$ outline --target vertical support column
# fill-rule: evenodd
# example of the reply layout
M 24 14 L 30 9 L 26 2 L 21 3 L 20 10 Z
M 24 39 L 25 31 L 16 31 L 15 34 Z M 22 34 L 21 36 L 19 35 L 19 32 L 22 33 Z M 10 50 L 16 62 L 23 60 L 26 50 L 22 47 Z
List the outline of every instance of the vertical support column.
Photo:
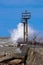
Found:
M 26 26 L 25 24 L 26 28 L 26 42 L 28 42 L 28 23 L 26 18 Z
M 24 42 L 25 40 L 25 21 L 24 23 Z

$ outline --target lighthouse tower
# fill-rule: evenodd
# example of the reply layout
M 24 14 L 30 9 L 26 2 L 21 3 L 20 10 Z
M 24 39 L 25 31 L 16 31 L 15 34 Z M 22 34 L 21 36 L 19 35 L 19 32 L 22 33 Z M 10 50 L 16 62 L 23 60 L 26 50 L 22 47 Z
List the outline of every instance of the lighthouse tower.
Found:
M 31 13 L 26 10 L 23 14 L 22 12 L 22 17 L 24 28 L 24 41 L 27 42 L 28 40 L 28 20 L 30 19 L 31 15 Z

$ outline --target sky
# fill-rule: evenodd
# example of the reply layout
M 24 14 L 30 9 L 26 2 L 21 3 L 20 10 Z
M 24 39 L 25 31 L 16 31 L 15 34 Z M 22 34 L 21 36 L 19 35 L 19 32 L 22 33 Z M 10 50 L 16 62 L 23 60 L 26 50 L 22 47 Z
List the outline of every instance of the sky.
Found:
M 10 31 L 16 28 L 17 28 L 17 26 L 21 21 L 21 16 L 22 12 L 26 11 L 24 10 L 29 10 L 27 11 L 31 12 L 31 18 L 28 22 L 28 23 L 34 30 L 41 31 L 43 32 L 43 0 L 0 0 L 0 37 L 9 36 L 10 36 Z

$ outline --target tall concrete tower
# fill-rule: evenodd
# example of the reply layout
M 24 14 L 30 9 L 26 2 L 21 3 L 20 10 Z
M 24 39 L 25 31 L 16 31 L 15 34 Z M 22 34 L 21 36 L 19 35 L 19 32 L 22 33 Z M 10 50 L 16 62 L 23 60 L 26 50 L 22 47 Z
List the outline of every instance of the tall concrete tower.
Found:
M 22 12 L 22 18 L 24 26 L 24 41 L 27 42 L 28 40 L 28 19 L 30 19 L 31 15 L 31 13 L 26 10 L 23 14 Z

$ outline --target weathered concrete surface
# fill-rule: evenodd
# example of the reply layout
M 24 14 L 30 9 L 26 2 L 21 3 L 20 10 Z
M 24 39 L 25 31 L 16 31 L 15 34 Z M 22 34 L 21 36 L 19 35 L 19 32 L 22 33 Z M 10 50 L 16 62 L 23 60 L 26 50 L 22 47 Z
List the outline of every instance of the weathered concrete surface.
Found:
M 22 46 L 22 47 L 20 47 L 20 49 L 22 51 L 22 53 L 20 53 L 19 52 L 18 53 L 15 51 L 16 48 L 13 47 L 2 47 L 2 48 L 0 48 L 0 63 L 1 61 L 7 60 L 12 58 L 20 59 L 21 58 L 24 61 L 25 60 L 26 61 L 26 65 L 43 65 L 43 48 L 40 47 L 37 47 L 37 46 L 34 47 L 34 46 L 28 46 L 28 45 L 27 46 Z M 6 56 L 3 57 L 3 55 L 5 52 Z M 25 56 L 28 57 L 25 59 Z M 2 56 L 1 56 L 1 52 L 2 52 Z M 4 51 L 4 52 L 3 52 Z M 27 55 L 27 56 L 26 55 Z M 12 60 L 11 61 L 12 61 Z
M 43 65 L 43 48 L 30 48 L 30 50 L 28 52 L 27 60 L 26 61 L 26 65 Z

